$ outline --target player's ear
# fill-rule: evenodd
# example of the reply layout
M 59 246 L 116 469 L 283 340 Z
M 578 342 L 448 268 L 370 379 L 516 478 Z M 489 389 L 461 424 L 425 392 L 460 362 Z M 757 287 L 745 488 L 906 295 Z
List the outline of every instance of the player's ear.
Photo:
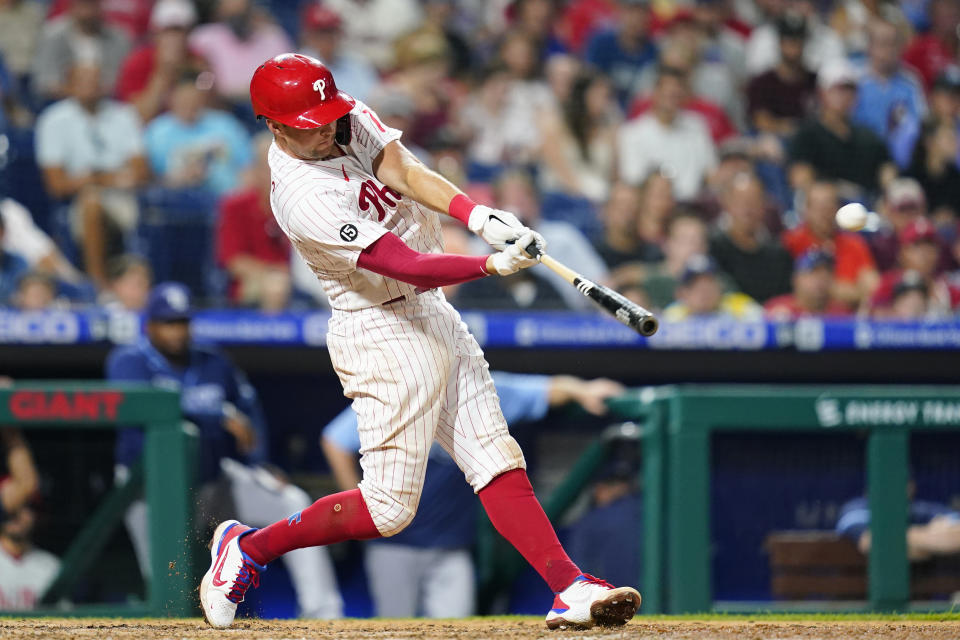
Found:
M 349 113 L 336 120 L 335 142 L 341 146 L 349 146 L 352 136 L 350 116 Z

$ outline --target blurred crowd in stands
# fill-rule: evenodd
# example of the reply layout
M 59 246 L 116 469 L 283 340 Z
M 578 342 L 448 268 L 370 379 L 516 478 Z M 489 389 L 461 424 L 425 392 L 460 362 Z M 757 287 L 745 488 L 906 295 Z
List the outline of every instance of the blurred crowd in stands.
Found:
M 100 304 L 140 310 L 153 280 L 181 280 L 211 306 L 280 310 L 325 304 L 310 270 L 291 251 L 269 210 L 268 132 L 252 117 L 246 88 L 256 65 L 279 52 L 296 51 L 316 56 L 330 66 L 340 88 L 372 106 L 385 123 L 404 130 L 403 144 L 479 202 L 510 210 L 543 233 L 555 258 L 673 320 L 715 313 L 742 318 L 853 315 L 912 320 L 953 316 L 960 302 L 960 34 L 960 0 L 145 0 L 0 0 L 0 304 L 25 310 Z M 463 308 L 579 309 L 588 303 L 539 267 L 507 278 L 485 278 L 447 292 Z M 856 201 L 879 213 L 879 224 L 858 233 L 839 231 L 833 219 L 838 206 Z M 448 252 L 483 252 L 462 228 L 446 224 Z

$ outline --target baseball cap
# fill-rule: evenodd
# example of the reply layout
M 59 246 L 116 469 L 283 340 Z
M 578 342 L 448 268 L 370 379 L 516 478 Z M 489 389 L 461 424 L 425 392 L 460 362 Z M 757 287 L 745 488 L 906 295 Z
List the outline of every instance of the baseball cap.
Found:
M 856 86 L 859 78 L 859 75 L 854 67 L 844 57 L 827 61 L 821 68 L 818 73 L 817 80 L 818 87 L 822 89 L 828 89 L 833 87 L 842 85 L 847 86 Z
M 794 264 L 794 268 L 796 272 L 802 272 L 811 271 L 816 268 L 822 266 L 826 266 L 832 269 L 834 262 L 834 257 L 829 253 L 815 248 L 807 251 L 797 257 Z
M 778 33 L 781 38 L 786 38 L 805 39 L 807 35 L 807 26 L 806 19 L 801 15 L 796 13 L 788 12 L 783 15 L 778 19 L 776 24 Z
M 687 260 L 680 278 L 680 284 L 687 285 L 699 276 L 716 274 L 717 268 L 715 261 L 710 256 L 699 254 L 693 256 Z
M 938 243 L 938 237 L 935 227 L 926 218 L 920 218 L 910 222 L 899 234 L 899 241 L 902 246 L 924 241 L 927 242 Z
M 899 178 L 892 181 L 889 185 L 886 191 L 885 198 L 888 206 L 894 209 L 900 209 L 909 207 L 924 208 L 926 204 L 926 198 L 922 187 L 914 178 Z
M 188 29 L 196 24 L 197 18 L 196 11 L 192 3 L 185 0 L 160 0 L 152 9 L 150 20 L 150 26 L 153 30 L 158 31 L 169 28 L 181 28 Z
M 920 274 L 912 270 L 907 270 L 902 275 L 894 287 L 892 293 L 892 300 L 907 292 L 912 291 L 918 291 L 926 295 L 928 291 L 927 286 Z
M 307 7 L 303 13 L 303 21 L 305 29 L 328 31 L 340 29 L 342 21 L 339 14 L 317 2 L 315 2 Z
M 193 311 L 189 289 L 185 285 L 175 282 L 165 282 L 157 285 L 150 292 L 146 306 L 145 313 L 147 320 L 165 322 L 189 320 Z

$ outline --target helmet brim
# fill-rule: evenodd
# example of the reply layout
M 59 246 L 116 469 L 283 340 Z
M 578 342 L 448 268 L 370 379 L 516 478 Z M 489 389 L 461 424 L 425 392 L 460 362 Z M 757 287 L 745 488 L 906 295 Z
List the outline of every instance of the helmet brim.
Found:
M 355 100 L 343 91 L 339 91 L 333 98 L 306 111 L 276 116 L 270 116 L 258 113 L 258 117 L 268 118 L 297 129 L 311 129 L 320 127 L 335 121 L 350 112 L 355 104 Z

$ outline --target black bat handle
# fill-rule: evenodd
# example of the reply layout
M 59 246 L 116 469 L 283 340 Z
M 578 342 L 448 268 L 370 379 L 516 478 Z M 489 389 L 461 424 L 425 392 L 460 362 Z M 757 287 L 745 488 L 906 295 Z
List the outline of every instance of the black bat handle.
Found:
M 541 253 L 535 241 L 522 249 L 531 257 L 535 259 L 539 259 Z M 515 244 L 516 240 L 508 240 L 507 243 L 508 245 Z
M 531 257 L 537 259 L 540 257 L 541 253 L 535 241 L 526 246 L 523 250 Z

